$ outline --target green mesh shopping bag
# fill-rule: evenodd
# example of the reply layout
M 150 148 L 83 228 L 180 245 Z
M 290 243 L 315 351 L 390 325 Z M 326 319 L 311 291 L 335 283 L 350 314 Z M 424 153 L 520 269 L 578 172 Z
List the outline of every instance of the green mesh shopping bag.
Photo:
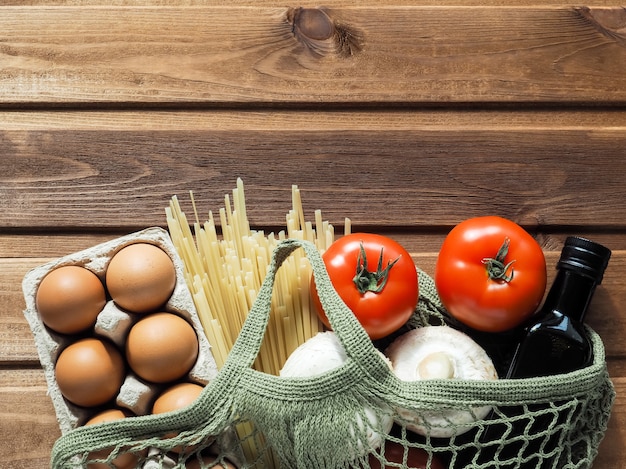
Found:
M 404 382 L 395 377 L 387 362 L 333 288 L 320 255 L 313 243 L 287 239 L 276 247 L 267 277 L 223 368 L 195 402 L 188 408 L 166 414 L 137 417 L 78 428 L 59 438 L 52 451 L 53 468 L 94 467 L 120 467 L 121 458 L 133 456 L 135 466 L 146 468 L 227 467 L 227 462 L 239 468 L 351 468 L 410 467 L 410 462 L 420 458 L 428 468 L 590 468 L 605 432 L 615 394 L 607 372 L 602 341 L 589 329 L 594 348 L 594 363 L 585 369 L 554 377 L 491 381 L 442 379 Z M 343 365 L 312 378 L 282 378 L 252 369 L 266 331 L 275 275 L 282 262 L 296 249 L 303 248 L 311 264 L 320 300 L 348 359 Z M 425 327 L 445 321 L 446 314 L 437 296 L 432 279 L 419 270 L 420 302 L 409 327 Z

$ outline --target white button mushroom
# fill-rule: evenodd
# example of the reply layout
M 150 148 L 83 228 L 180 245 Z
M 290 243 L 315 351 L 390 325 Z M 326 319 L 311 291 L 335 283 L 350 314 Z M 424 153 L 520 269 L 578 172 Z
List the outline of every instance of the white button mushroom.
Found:
M 398 337 L 387 349 L 385 353 L 391 361 L 394 374 L 403 381 L 438 379 L 497 380 L 498 378 L 494 365 L 485 351 L 467 335 L 448 326 L 429 326 L 412 330 Z M 438 411 L 426 410 L 417 412 L 409 409 L 396 409 L 409 430 L 422 435 L 428 434 L 432 437 L 448 437 L 464 433 L 471 428 L 470 424 L 476 420 L 485 418 L 492 408 L 488 406 L 480 406 L 465 410 L 452 408 Z
M 318 333 L 295 349 L 286 361 L 280 372 L 280 377 L 292 377 L 309 378 L 337 368 L 345 363 L 348 359 L 344 349 L 335 333 L 331 331 Z M 393 421 L 391 409 L 383 416 L 378 416 L 374 410 L 366 407 L 362 410 L 369 423 L 364 424 L 360 415 L 355 415 L 355 422 L 360 431 L 367 435 L 367 448 L 359 443 L 359 454 L 354 457 L 361 456 L 376 448 L 380 447 L 386 436 L 390 432 L 393 425 Z M 381 352 L 382 356 L 391 368 L 391 363 Z
M 417 364 L 417 372 L 422 379 L 450 379 L 455 377 L 454 363 L 452 358 L 447 352 L 434 352 L 424 357 L 422 361 Z

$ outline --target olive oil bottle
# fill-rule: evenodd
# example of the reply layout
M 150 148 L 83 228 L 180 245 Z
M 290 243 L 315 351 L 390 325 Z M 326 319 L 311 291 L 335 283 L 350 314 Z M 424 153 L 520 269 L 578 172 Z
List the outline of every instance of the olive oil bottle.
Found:
M 516 379 L 548 376 L 570 372 L 590 365 L 593 360 L 592 344 L 583 322 L 590 303 L 596 288 L 601 282 L 611 254 L 609 249 L 595 242 L 579 237 L 567 237 L 557 264 L 557 273 L 543 305 L 523 329 L 505 378 Z M 511 424 L 490 423 L 480 441 L 484 445 L 478 460 L 483 463 L 493 460 L 497 451 L 497 467 L 504 469 L 519 467 L 519 461 L 525 461 L 520 467 L 538 469 L 554 466 L 553 456 L 559 446 L 559 426 L 563 425 L 563 415 L 558 412 L 544 412 L 545 404 L 528 404 L 524 406 L 511 406 L 498 409 L 500 413 L 510 419 Z M 498 450 L 497 441 L 507 436 L 513 439 Z M 496 420 L 496 414 L 494 410 L 488 420 Z M 563 403 L 553 403 L 556 409 Z M 526 418 L 532 416 L 532 425 Z M 526 433 L 526 438 L 519 438 Z
M 592 348 L 588 335 L 583 324 L 584 318 L 596 288 L 601 282 L 612 252 L 602 245 L 580 237 L 568 237 L 565 242 L 557 266 L 558 271 L 543 306 L 527 326 L 521 340 L 518 345 L 506 377 L 511 378 L 526 378 L 544 376 L 570 372 L 590 365 L 593 359 Z

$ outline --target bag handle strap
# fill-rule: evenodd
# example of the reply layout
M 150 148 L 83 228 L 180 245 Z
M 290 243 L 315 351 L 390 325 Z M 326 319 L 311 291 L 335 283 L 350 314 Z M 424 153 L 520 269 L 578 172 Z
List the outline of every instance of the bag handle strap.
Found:
M 368 335 L 352 312 L 340 297 L 333 286 L 320 253 L 314 244 L 308 241 L 295 239 L 280 240 L 273 252 L 269 270 L 262 284 L 256 299 L 233 346 L 223 368 L 250 368 L 259 353 L 269 320 L 272 294 L 277 270 L 293 251 L 302 247 L 311 265 L 319 298 L 332 328 L 342 344 L 348 357 L 360 364 L 380 379 L 390 372 L 388 366 L 379 355 Z

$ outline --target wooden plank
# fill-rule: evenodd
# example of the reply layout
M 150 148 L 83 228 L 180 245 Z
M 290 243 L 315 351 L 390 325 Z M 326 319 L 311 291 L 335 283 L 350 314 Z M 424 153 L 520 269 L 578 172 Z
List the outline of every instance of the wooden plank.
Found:
M 69 232 L 50 235 L 24 234 L 6 234 L 0 235 L 0 259 L 7 260 L 12 259 L 19 263 L 23 261 L 25 270 L 34 262 L 43 262 L 88 248 L 129 233 L 125 232 L 104 234 L 73 233 Z M 570 235 L 578 235 L 592 239 L 611 248 L 614 252 L 621 251 L 626 251 L 626 235 L 616 232 L 593 231 L 585 229 L 560 232 L 534 232 L 534 236 L 545 251 L 551 255 L 558 252 L 566 237 Z M 434 257 L 438 251 L 447 233 L 447 230 L 427 230 L 421 231 L 393 230 L 384 230 L 382 227 L 374 231 L 391 237 L 399 242 L 408 249 L 417 260 L 421 256 Z M 342 225 L 334 226 L 336 237 L 341 236 Z M 305 219 L 313 222 L 313 212 L 305 213 Z M 267 231 L 267 226 L 255 227 Z M 285 225 L 276 228 L 286 229 Z
M 626 49 L 623 28 L 626 21 L 623 8 L 552 6 L 542 7 L 423 7 L 397 6 L 332 8 L 326 12 L 316 9 L 307 10 L 318 20 L 310 23 L 291 9 L 254 6 L 202 7 L 4 7 L 0 25 L 3 36 L 0 78 L 0 106 L 21 108 L 24 104 L 59 106 L 94 104 L 199 104 L 208 106 L 242 104 L 328 105 L 350 103 L 388 104 L 515 103 L 626 104 Z
M 25 302 L 21 284 L 22 279 L 28 270 L 42 263 L 42 259 L 17 260 L 13 259 L 0 259 L 0 318 L 0 342 L 2 346 L 0 350 L 0 365 L 9 365 L 13 366 L 24 365 L 30 366 L 35 365 L 40 361 L 35 347 L 34 338 L 23 314 L 25 307 Z
M 361 230 L 373 227 L 430 229 L 447 228 L 467 217 L 495 213 L 512 219 L 532 229 L 562 226 L 617 229 L 626 227 L 626 184 L 626 127 L 623 113 L 614 114 L 615 125 L 590 123 L 574 126 L 571 119 L 547 129 L 513 120 L 489 127 L 495 115 L 472 126 L 468 116 L 449 119 L 459 125 L 425 125 L 403 113 L 395 119 L 408 118 L 401 129 L 384 123 L 376 127 L 376 115 L 360 114 L 343 126 L 306 129 L 303 112 L 292 126 L 281 126 L 290 118 L 288 113 L 267 114 L 264 127 L 247 129 L 221 120 L 222 129 L 175 129 L 173 124 L 162 123 L 163 130 L 129 130 L 70 128 L 0 130 L 0 149 L 5 162 L 0 206 L 4 229 L 45 232 L 73 229 L 79 225 L 91 231 L 131 231 L 141 227 L 165 224 L 164 209 L 173 195 L 179 195 L 186 211 L 192 212 L 187 192 L 194 191 L 202 214 L 223 205 L 224 195 L 230 191 L 239 176 L 245 182 L 251 222 L 259 226 L 282 226 L 290 203 L 292 183 L 301 187 L 306 210 L 320 209 L 333 224 L 340 225 L 347 215 Z M 201 122 L 221 121 L 219 113 Z
M 29 258 L 25 263 L 24 268 L 30 268 L 31 263 L 45 261 L 55 258 L 64 256 L 71 253 L 83 250 L 129 233 L 123 232 L 107 234 L 95 233 L 91 234 L 87 233 L 75 233 L 61 233 L 37 235 L 30 233 L 25 233 L 5 235 L 0 235 L 0 258 L 14 259 L 21 258 Z
M 182 2 L 178 0 L 109 0 L 97 2 L 90 0 L 4 0 L 2 6 L 87 6 L 92 7 L 96 5 L 137 7 L 142 6 L 164 7 L 168 6 L 179 7 L 183 2 L 185 6 L 223 6 L 230 7 L 235 4 L 240 7 L 245 6 L 284 7 L 285 3 L 278 0 L 238 0 L 234 2 L 230 0 L 186 0 Z M 497 0 L 456 0 L 453 5 L 466 7 L 471 6 L 493 6 L 497 7 L 508 6 L 518 7 L 523 6 L 535 7 L 539 5 L 546 6 L 563 6 L 563 0 L 545 0 L 540 3 L 535 1 Z M 340 8 L 363 6 L 363 0 L 328 0 L 323 3 L 325 7 Z M 411 0 L 396 0 L 390 1 L 380 0 L 376 2 L 379 7 L 388 6 L 416 6 L 417 1 Z M 588 6 L 601 7 L 614 7 L 617 3 L 613 0 L 592 0 L 584 3 Z M 314 8 L 319 6 L 320 2 L 313 0 L 298 1 L 298 6 Z M 418 6 L 441 6 L 441 1 L 435 0 L 421 0 Z
M 46 392 L 47 388 L 42 370 L 34 369 L 0 369 L 0 440 L 3 444 L 3 449 L 0 453 L 0 467 L 14 469 L 42 468 L 49 467 L 50 452 L 55 441 L 60 436 L 60 432 L 51 401 Z
M 0 364 L 27 364 L 32 365 L 39 362 L 32 334 L 23 315 L 24 301 L 21 285 L 21 280 L 28 270 L 51 259 L 0 259 L 0 334 L 0 342 L 3 346 L 0 350 Z M 626 334 L 626 308 L 623 300 L 626 296 L 626 283 L 621 272 L 626 271 L 626 250 L 616 250 L 613 254 L 610 264 L 602 284 L 597 290 L 586 321 L 598 332 L 604 341 L 607 355 L 612 361 L 626 360 L 626 355 L 623 345 L 623 338 Z M 416 265 L 423 269 L 430 276 L 434 276 L 436 252 L 425 252 L 418 237 L 414 237 L 412 241 L 398 237 L 412 254 Z M 546 253 L 549 283 L 555 275 L 554 266 L 558 258 L 558 251 L 551 250 Z M 624 367 L 616 362 L 613 366 L 615 370 L 620 370 Z M 556 244 L 557 240 L 553 238 L 552 242 Z
M 0 370 L 0 439 L 3 443 L 3 450 L 0 454 L 0 467 L 15 469 L 30 469 L 34 467 L 48 467 L 50 451 L 54 442 L 60 435 L 50 400 L 46 393 L 45 381 L 41 370 Z M 618 378 L 613 380 L 616 387 L 618 397 L 614 406 L 606 436 L 600 447 L 599 454 L 593 466 L 596 469 L 621 469 L 626 456 L 626 448 L 622 443 L 621 431 L 626 425 L 626 378 Z
M 463 108 L 443 109 L 426 107 L 406 110 L 380 108 L 374 109 L 360 108 L 309 110 L 267 108 L 258 110 L 252 109 L 174 110 L 170 109 L 101 111 L 95 110 L 0 110 L 0 131 L 48 131 L 73 129 L 79 131 L 204 131 L 265 131 L 275 133 L 285 130 L 305 132 L 341 130 L 380 132 L 391 129 L 399 131 L 428 130 L 441 132 L 455 130 L 485 130 L 504 131 L 545 130 L 549 132 L 574 131 L 600 133 L 617 131 L 626 128 L 626 110 L 618 108 L 545 106 L 527 110 L 510 107 L 490 109 L 478 109 L 468 106 Z
M 626 447 L 623 443 L 624 439 L 623 430 L 626 426 L 626 387 L 626 378 L 621 377 L 613 379 L 617 395 L 608 425 L 607 433 L 599 448 L 599 453 L 593 465 L 593 469 L 622 469 L 626 460 Z

